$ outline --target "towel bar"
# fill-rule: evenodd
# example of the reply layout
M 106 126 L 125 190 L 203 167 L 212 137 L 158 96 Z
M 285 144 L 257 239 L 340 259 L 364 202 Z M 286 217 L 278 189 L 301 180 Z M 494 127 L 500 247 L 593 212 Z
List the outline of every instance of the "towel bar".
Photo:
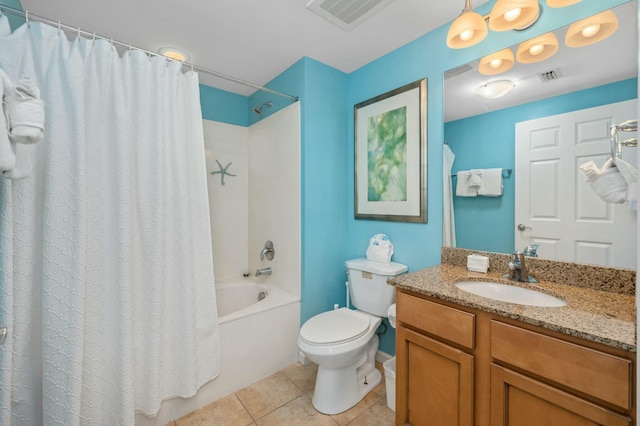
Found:
M 502 173 L 503 178 L 509 178 L 511 175 L 513 170 L 511 169 L 504 169 L 503 168 Z M 457 171 L 456 173 L 452 173 L 451 177 L 453 178 L 457 178 Z
M 618 132 L 622 131 L 627 132 L 632 132 L 637 131 L 637 120 L 629 120 L 618 124 L 614 124 L 610 127 L 611 137 L 611 157 L 615 163 L 616 158 L 621 158 L 622 152 L 622 147 L 637 147 L 637 137 L 629 138 L 620 142 L 618 135 Z

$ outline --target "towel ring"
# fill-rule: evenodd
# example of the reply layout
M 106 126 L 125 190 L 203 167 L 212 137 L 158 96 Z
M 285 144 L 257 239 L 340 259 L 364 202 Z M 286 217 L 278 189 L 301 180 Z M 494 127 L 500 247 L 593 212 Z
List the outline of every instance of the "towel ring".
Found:
M 610 127 L 611 137 L 611 157 L 615 164 L 615 159 L 621 158 L 622 152 L 622 147 L 637 147 L 637 137 L 629 138 L 621 141 L 617 133 L 621 131 L 626 132 L 632 132 L 637 131 L 637 120 L 629 120 L 619 124 L 615 124 Z

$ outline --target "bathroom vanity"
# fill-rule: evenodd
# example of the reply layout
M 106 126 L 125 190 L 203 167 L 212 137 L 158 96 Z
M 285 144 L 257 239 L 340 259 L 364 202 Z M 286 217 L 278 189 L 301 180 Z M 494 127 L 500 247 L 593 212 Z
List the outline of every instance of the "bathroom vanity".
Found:
M 396 424 L 401 425 L 586 425 L 633 425 L 636 417 L 635 363 L 636 359 L 635 326 L 635 297 L 631 293 L 636 273 L 628 270 L 615 270 L 610 287 L 613 291 L 604 291 L 585 282 L 578 286 L 542 280 L 536 285 L 508 282 L 497 271 L 484 274 L 470 272 L 463 266 L 444 264 L 391 279 L 397 290 L 396 391 Z M 567 306 L 550 308 L 502 302 L 473 295 L 457 288 L 454 283 L 465 280 L 491 281 L 519 285 L 559 297 L 567 302 Z M 554 268 L 554 261 L 537 261 L 531 269 L 536 278 L 546 278 L 544 267 Z M 577 275 L 597 277 L 608 267 L 599 270 L 576 271 Z

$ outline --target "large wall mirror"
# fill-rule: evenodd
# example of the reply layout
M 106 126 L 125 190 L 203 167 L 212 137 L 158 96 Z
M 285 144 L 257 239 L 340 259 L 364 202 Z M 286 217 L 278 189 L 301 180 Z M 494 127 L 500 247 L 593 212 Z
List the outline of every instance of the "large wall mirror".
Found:
M 455 223 L 457 247 L 496 252 L 508 253 L 525 247 L 516 247 L 515 236 L 518 231 L 515 217 L 516 203 L 516 180 L 525 176 L 517 169 L 515 157 L 516 124 L 600 106 L 623 102 L 637 103 L 638 42 L 637 27 L 637 0 L 613 8 L 619 25 L 615 33 L 600 42 L 588 46 L 572 48 L 565 45 L 565 35 L 569 26 L 554 31 L 560 44 L 556 54 L 542 61 L 526 64 L 516 62 L 508 71 L 495 75 L 483 75 L 478 70 L 480 59 L 448 71 L 444 77 L 444 94 L 445 140 L 455 155 L 453 171 L 488 168 L 510 169 L 512 173 L 504 178 L 504 194 L 500 197 L 455 197 L 456 178 L 453 178 Z M 492 80 L 511 80 L 515 85 L 507 95 L 492 99 L 483 98 L 476 93 L 477 88 Z M 627 246 L 633 248 L 633 261 L 620 264 L 602 259 L 585 262 L 635 268 L 636 230 L 624 230 Z M 564 259 L 546 248 L 540 251 L 540 257 L 580 262 L 580 259 Z M 636 165 L 637 148 L 624 148 L 623 157 Z M 545 179 L 544 174 L 527 174 L 532 179 Z M 607 157 L 594 157 L 602 164 Z M 518 47 L 513 45 L 511 49 L 515 56 Z M 608 147 L 608 137 L 603 143 Z M 549 196 L 555 196 L 551 190 Z

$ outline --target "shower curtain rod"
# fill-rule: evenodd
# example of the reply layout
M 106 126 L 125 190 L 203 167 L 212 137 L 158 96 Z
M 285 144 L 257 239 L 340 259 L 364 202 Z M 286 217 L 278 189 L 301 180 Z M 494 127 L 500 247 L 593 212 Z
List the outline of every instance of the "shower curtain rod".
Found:
M 117 41 L 112 38 L 99 35 L 81 29 L 63 24 L 57 21 L 14 8 L 10 6 L 0 3 L 0 10 L 13 15 L 25 18 L 26 21 L 33 20 L 55 26 L 66 31 L 75 33 L 79 36 L 82 35 L 93 38 L 99 38 L 108 41 L 113 45 L 119 46 L 130 50 L 134 49 L 143 52 L 148 55 L 159 56 L 164 56 L 164 55 L 125 43 Z M 182 65 L 196 71 L 232 82 L 287 98 L 295 102 L 299 100 L 299 97 L 291 95 L 253 83 L 228 75 L 190 63 L 183 62 Z M 165 56 L 166 60 L 174 60 Z

